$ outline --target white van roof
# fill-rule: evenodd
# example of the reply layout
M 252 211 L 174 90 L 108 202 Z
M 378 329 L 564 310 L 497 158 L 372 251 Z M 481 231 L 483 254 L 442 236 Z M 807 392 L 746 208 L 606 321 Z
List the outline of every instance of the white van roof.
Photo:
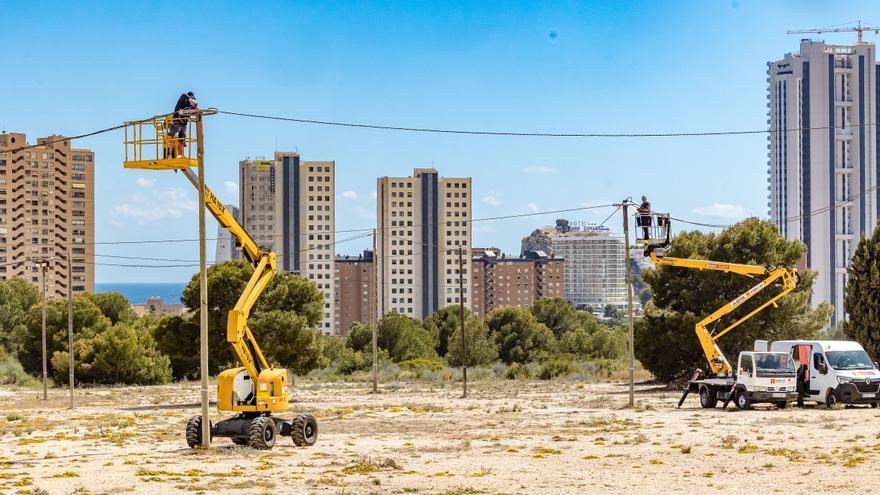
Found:
M 807 340 L 788 340 L 786 341 L 778 341 L 771 344 L 771 351 L 787 351 L 797 345 L 810 345 L 821 348 L 824 351 L 860 350 L 865 350 L 858 342 L 852 341 Z

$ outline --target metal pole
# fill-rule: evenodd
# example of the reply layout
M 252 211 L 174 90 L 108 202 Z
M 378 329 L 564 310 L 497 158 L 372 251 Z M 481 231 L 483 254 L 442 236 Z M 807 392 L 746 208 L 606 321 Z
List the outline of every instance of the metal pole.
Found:
M 200 366 L 202 411 L 201 432 L 202 447 L 208 447 L 211 440 L 209 415 L 208 368 L 208 319 L 206 257 L 205 189 L 204 150 L 202 115 L 200 111 L 196 115 L 198 178 L 199 222 L 199 257 L 200 279 Z
M 460 300 L 460 319 L 461 341 L 462 363 L 463 389 L 462 399 L 467 397 L 467 368 L 468 360 L 466 340 L 465 319 L 464 294 L 464 276 L 463 247 L 459 246 L 459 286 L 460 292 L 459 296 Z
M 42 371 L 43 393 L 43 400 L 47 400 L 47 341 L 46 318 L 46 292 L 47 288 L 46 279 L 47 266 L 48 262 L 46 258 L 42 258 L 40 262 L 42 277 L 42 296 L 41 319 L 42 359 Z
M 69 408 L 74 409 L 74 359 L 73 336 L 73 298 L 72 294 L 73 290 L 72 283 L 72 251 L 70 247 L 68 250 L 67 265 L 68 292 L 67 296 L 68 310 L 68 355 L 69 377 Z
M 634 371 L 635 367 L 634 348 L 633 300 L 632 273 L 630 258 L 629 225 L 628 217 L 628 203 L 622 204 L 623 218 L 623 225 L 625 241 L 625 254 L 627 295 L 629 354 L 630 359 L 629 378 L 629 407 L 634 407 Z
M 378 393 L 378 349 L 377 338 L 378 328 L 377 317 L 375 308 L 371 311 L 372 343 L 372 374 L 373 382 L 372 389 L 373 393 Z M 376 269 L 377 265 L 376 250 L 376 229 L 373 229 L 372 234 L 374 282 L 373 286 L 376 287 Z M 374 293 L 370 299 L 370 305 L 372 306 L 374 297 L 378 297 L 377 290 L 374 290 Z

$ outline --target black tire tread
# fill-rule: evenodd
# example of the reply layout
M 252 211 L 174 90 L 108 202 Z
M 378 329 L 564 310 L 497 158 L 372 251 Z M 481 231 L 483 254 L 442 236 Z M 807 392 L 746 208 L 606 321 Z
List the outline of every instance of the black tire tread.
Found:
M 274 446 L 276 434 L 274 435 L 271 444 L 267 443 L 264 437 L 263 432 L 265 428 L 272 428 L 274 433 L 275 427 L 274 422 L 270 416 L 261 416 L 252 420 L 249 432 L 249 440 L 248 445 L 252 448 L 260 450 L 266 450 L 270 449 Z
M 197 448 L 201 446 L 201 416 L 193 416 L 187 421 L 186 432 L 186 437 L 187 445 L 191 448 Z
M 296 416 L 292 421 L 291 436 L 294 444 L 301 447 L 306 446 L 312 446 L 316 442 L 317 436 L 317 422 L 313 416 L 305 414 L 301 414 Z M 313 439 L 309 439 L 305 437 L 305 423 L 310 420 L 315 423 L 315 434 Z

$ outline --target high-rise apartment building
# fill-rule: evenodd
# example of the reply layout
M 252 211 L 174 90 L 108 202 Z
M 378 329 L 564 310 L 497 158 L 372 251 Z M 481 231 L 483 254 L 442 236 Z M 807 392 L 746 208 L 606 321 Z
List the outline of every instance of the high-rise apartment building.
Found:
M 768 204 L 770 217 L 787 239 L 804 241 L 808 248 L 806 265 L 819 273 L 814 288 L 813 305 L 826 300 L 835 306 L 833 323 L 845 319 L 844 301 L 847 279 L 846 271 L 860 236 L 871 234 L 877 222 L 880 190 L 873 190 L 877 185 L 880 145 L 875 124 L 878 112 L 877 80 L 880 76 L 873 43 L 851 46 L 829 45 L 818 41 L 802 40 L 799 53 L 788 54 L 781 60 L 768 63 L 768 122 L 771 131 L 768 135 Z
M 375 295 L 373 252 L 368 250 L 358 256 L 343 256 L 337 255 L 335 259 L 335 306 L 334 329 L 337 336 L 347 336 L 350 332 L 352 325 L 358 322 L 371 322 L 375 313 L 376 303 Z
M 377 225 L 375 261 L 377 265 L 377 317 L 389 312 L 394 312 L 421 319 L 448 305 L 463 303 L 470 307 L 471 267 L 470 243 L 471 239 L 471 211 L 472 199 L 470 178 L 440 178 L 436 169 L 415 169 L 412 177 L 382 177 L 377 180 Z M 464 294 L 459 287 L 459 257 L 460 249 L 463 262 Z
M 529 307 L 542 297 L 564 297 L 564 260 L 560 258 L 550 257 L 541 251 L 527 251 L 519 256 L 505 256 L 496 248 L 473 248 L 473 273 L 472 277 L 473 297 L 472 309 L 475 315 L 482 317 L 496 308 L 507 306 Z
M 555 257 L 564 259 L 564 288 L 565 298 L 579 309 L 591 308 L 595 310 L 610 305 L 620 309 L 626 309 L 626 262 L 625 247 L 622 236 L 613 234 L 606 228 L 580 222 L 572 222 L 564 227 L 544 227 L 530 237 L 539 237 L 546 245 L 546 251 Z
M 91 150 L 71 148 L 70 142 L 60 135 L 37 139 L 38 147 L 19 149 L 28 145 L 24 133 L 2 133 L 0 137 L 0 279 L 23 278 L 38 286 L 42 283 L 41 272 L 33 260 L 39 258 L 50 258 L 46 280 L 48 297 L 57 298 L 66 297 L 71 286 L 74 294 L 94 291 L 94 154 Z M 70 261 L 72 281 L 68 281 L 67 268 Z
M 302 161 L 296 152 L 276 152 L 273 160 L 245 160 L 241 162 L 239 172 L 241 217 L 243 225 L 259 245 L 276 252 L 279 269 L 298 274 L 312 281 L 325 296 L 324 313 L 319 327 L 322 332 L 332 335 L 334 316 L 334 249 L 335 163 L 331 161 Z
M 216 241 L 215 263 L 220 263 L 228 261 L 241 259 L 241 251 L 236 248 L 236 242 L 231 233 L 226 227 L 218 224 L 218 229 Z M 236 205 L 226 204 L 225 207 L 234 217 L 237 221 L 241 222 L 241 217 L 239 208 Z

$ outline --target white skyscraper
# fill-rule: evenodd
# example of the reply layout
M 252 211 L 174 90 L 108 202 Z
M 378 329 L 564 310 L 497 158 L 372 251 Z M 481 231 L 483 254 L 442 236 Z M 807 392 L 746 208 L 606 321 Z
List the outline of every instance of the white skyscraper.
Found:
M 230 231 L 224 227 L 218 224 L 218 230 L 216 242 L 215 263 L 220 263 L 232 260 L 237 260 L 241 259 L 241 252 L 236 247 L 235 242 Z M 224 205 L 240 223 L 240 212 L 237 206 L 229 204 Z
M 875 45 L 866 43 L 854 46 L 829 45 L 819 41 L 802 40 L 799 53 L 788 54 L 781 60 L 768 63 L 768 121 L 771 131 L 768 137 L 768 204 L 770 217 L 787 239 L 803 241 L 807 246 L 807 266 L 818 272 L 812 304 L 827 301 L 835 306 L 832 323 L 845 319 L 844 300 L 846 289 L 846 271 L 860 237 L 871 234 L 876 224 L 880 192 L 872 189 L 878 182 L 878 144 L 875 126 L 878 100 L 876 79 L 880 76 L 875 60 Z

